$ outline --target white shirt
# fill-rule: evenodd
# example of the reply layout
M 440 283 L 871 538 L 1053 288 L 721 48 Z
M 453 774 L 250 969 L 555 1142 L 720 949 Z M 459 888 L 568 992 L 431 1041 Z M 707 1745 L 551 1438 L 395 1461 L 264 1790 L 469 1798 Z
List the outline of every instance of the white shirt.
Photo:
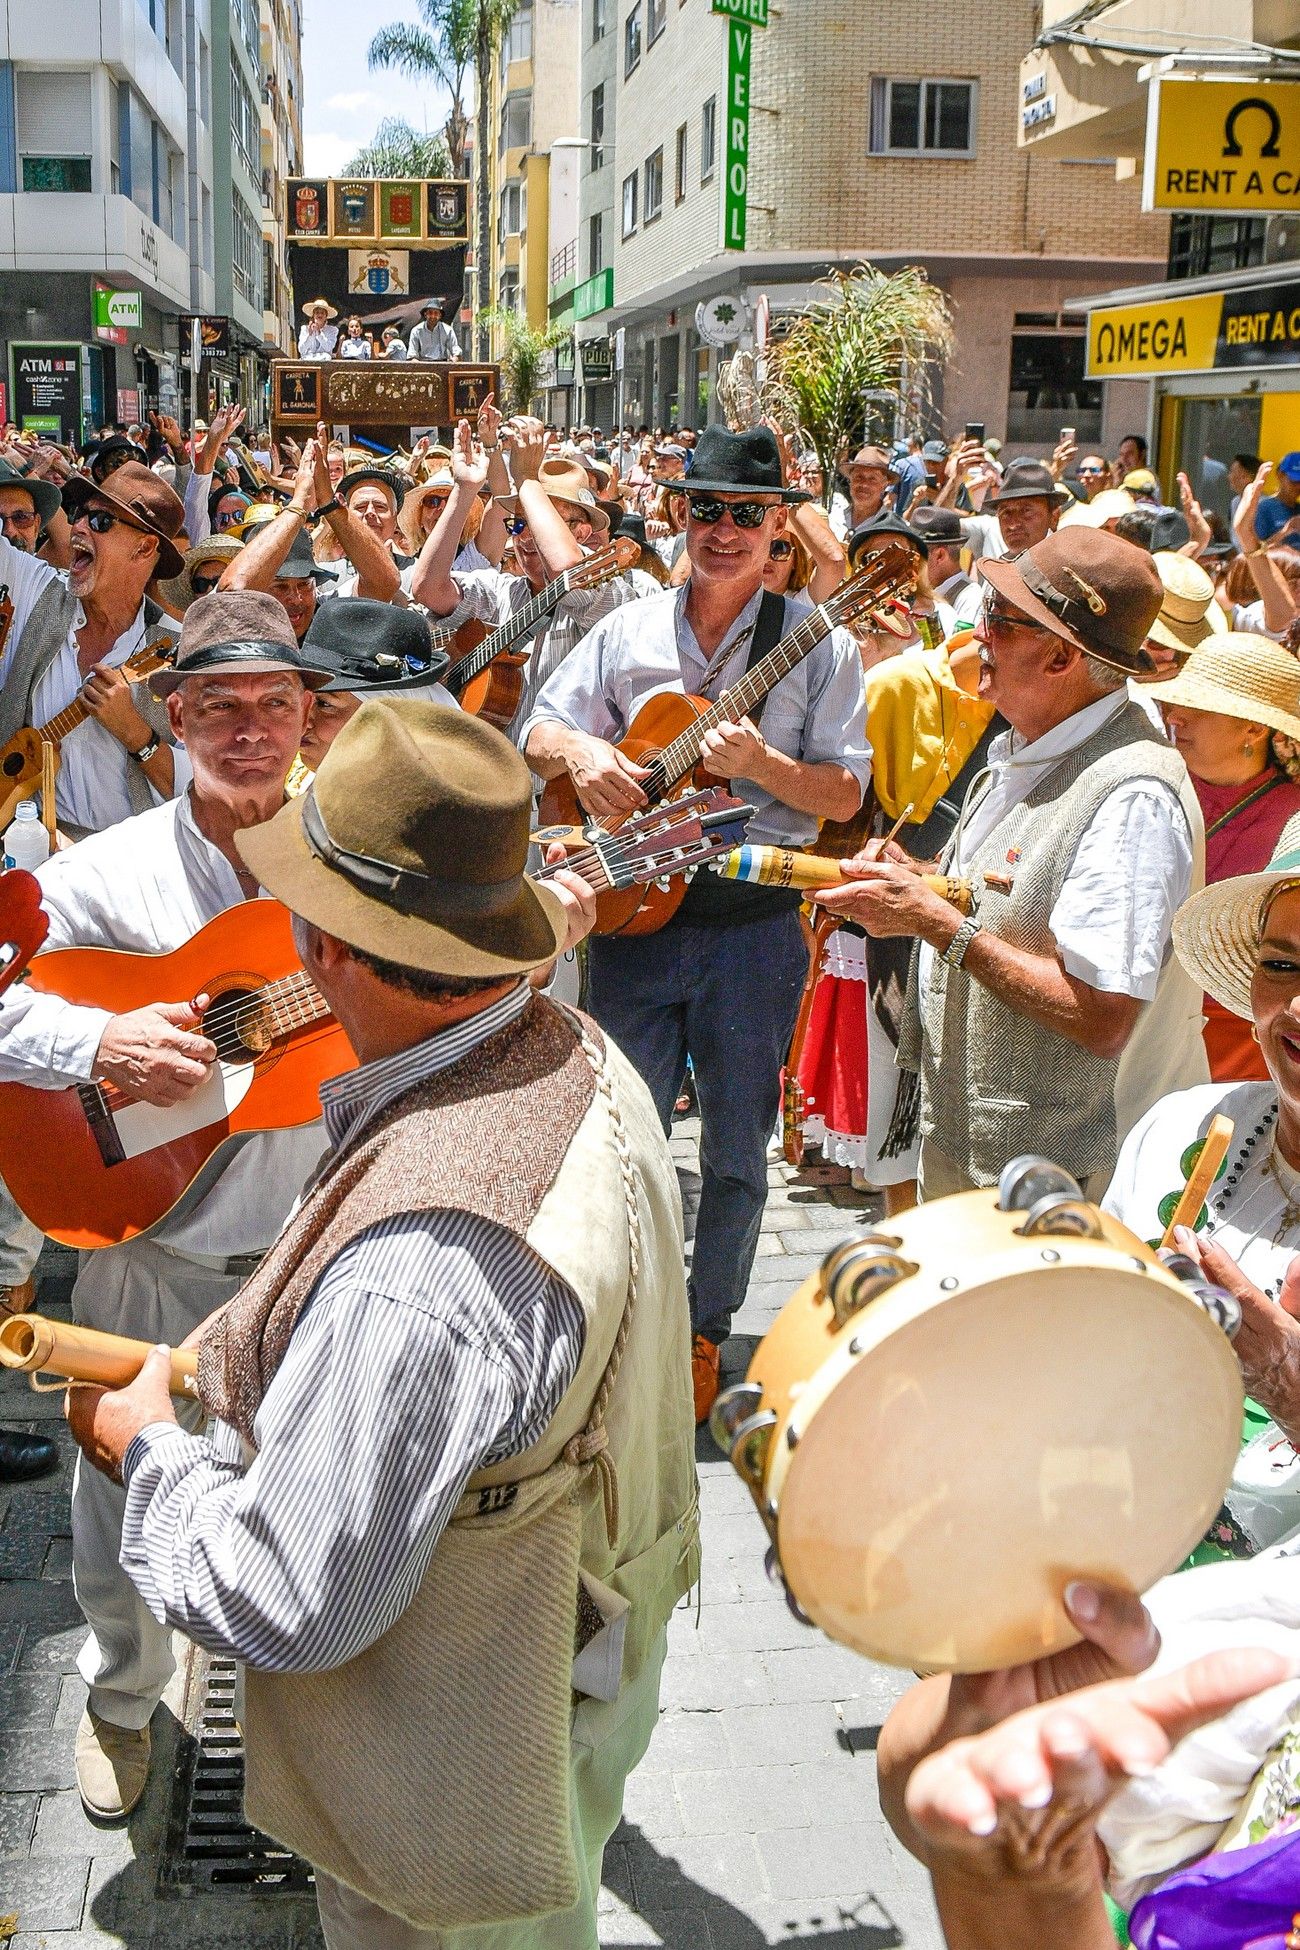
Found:
M 829 513 L 829 523 L 834 534 L 842 541 L 846 539 L 852 525 L 852 515 L 850 502 L 844 494 L 835 491 L 832 496 Z
M 973 626 L 979 618 L 983 604 L 983 595 L 977 583 L 959 570 L 935 588 L 936 601 L 949 606 L 960 627 Z
M 962 519 L 966 531 L 973 564 L 986 557 L 995 560 L 1005 558 L 1009 554 L 996 514 L 967 514 L 963 512 Z
M 299 328 L 298 345 L 300 357 L 307 359 L 321 358 L 327 359 L 332 357 L 339 337 L 338 327 L 328 323 L 317 331 L 308 323 Z
M 97 832 L 131 816 L 133 810 L 126 782 L 133 762 L 119 741 L 93 718 L 88 718 L 62 741 L 56 791 L 57 814 L 62 823 Z M 41 557 L 16 550 L 6 538 L 0 537 L 0 584 L 7 584 L 14 609 L 12 624 L 0 654 L 0 686 L 7 678 L 24 628 L 39 598 L 52 583 L 65 578 Z M 31 716 L 38 728 L 71 704 L 83 687 L 76 634 L 86 620 L 81 604 L 77 605 L 63 646 L 33 689 Z M 118 667 L 144 642 L 144 605 L 101 662 Z M 176 788 L 189 781 L 188 765 L 181 757 Z
M 1132 779 L 1115 787 L 1080 838 L 1048 923 L 1067 973 L 1099 990 L 1151 1001 L 1169 951 L 1173 913 L 1190 895 L 1193 870 L 1193 840 L 1176 793 L 1155 779 Z M 990 785 L 982 793 L 976 784 L 974 802 L 959 827 L 951 873 L 957 876 L 995 827 L 1073 751 L 1128 703 L 1126 690 L 1100 698 L 1028 745 L 1014 731 L 995 738 L 989 752 Z M 918 973 L 923 987 L 930 979 L 934 950 L 922 942 Z
M 109 948 L 140 954 L 167 953 L 180 947 L 216 915 L 244 900 L 234 868 L 194 824 L 188 792 L 177 799 L 92 836 L 47 861 L 37 872 L 50 928 L 44 951 L 75 946 Z M 216 1181 L 196 1205 L 152 1230 L 154 1242 L 197 1255 L 231 1255 L 265 1249 L 274 1239 L 324 1145 L 317 1121 L 297 1129 L 256 1135 L 232 1152 Z M 0 1080 L 53 1089 L 89 1079 L 110 1012 L 67 1002 L 19 983 L 0 1000 Z M 158 1001 L 180 999 L 160 992 Z
M 1261 598 L 1247 604 L 1234 606 L 1231 621 L 1231 630 L 1235 633 L 1250 633 L 1280 642 L 1285 638 L 1286 631 L 1274 631 L 1266 625 L 1264 604 Z
M 392 361 L 400 361 L 408 359 L 407 344 L 399 338 L 389 341 L 388 346 L 383 350 L 382 357 Z
M 363 336 L 355 338 L 346 335 L 339 341 L 338 356 L 345 359 L 367 359 L 371 357 L 371 349 L 369 341 Z

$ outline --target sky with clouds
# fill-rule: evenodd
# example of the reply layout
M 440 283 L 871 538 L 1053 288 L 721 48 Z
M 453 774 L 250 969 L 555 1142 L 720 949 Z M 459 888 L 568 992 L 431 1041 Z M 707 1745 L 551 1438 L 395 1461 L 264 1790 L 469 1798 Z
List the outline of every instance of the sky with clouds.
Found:
M 355 152 L 372 137 L 381 118 L 398 114 L 418 129 L 441 129 L 446 113 L 445 96 L 437 84 L 415 83 L 390 72 L 369 70 L 366 51 L 377 29 L 396 20 L 419 21 L 415 0 L 378 0 L 375 5 L 356 4 L 356 0 L 305 0 L 303 49 L 305 170 L 310 174 L 333 175 L 341 173 Z

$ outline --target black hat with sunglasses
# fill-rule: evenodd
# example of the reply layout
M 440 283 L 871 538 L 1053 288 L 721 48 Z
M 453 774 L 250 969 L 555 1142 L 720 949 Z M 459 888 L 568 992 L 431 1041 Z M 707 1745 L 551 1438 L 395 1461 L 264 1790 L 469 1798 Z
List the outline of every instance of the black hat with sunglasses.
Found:
M 803 503 L 811 497 L 804 490 L 785 486 L 779 448 L 771 428 L 761 426 L 738 432 L 716 425 L 704 428 L 688 458 L 684 477 L 663 477 L 665 483 L 691 496 L 761 494 L 785 503 Z
M 27 476 L 5 462 L 0 461 L 0 489 L 18 489 L 24 492 L 31 498 L 41 527 L 45 527 L 62 506 L 61 492 L 52 482 Z
M 427 687 L 439 680 L 450 662 L 446 651 L 432 649 L 428 620 L 420 609 L 366 599 L 341 597 L 317 609 L 301 647 L 314 665 L 332 672 L 324 692 L 388 692 Z
M 319 566 L 312 555 L 311 544 L 306 534 L 300 529 L 294 538 L 288 553 L 275 573 L 274 580 L 301 580 L 309 578 L 317 583 L 331 583 L 336 580 L 334 572 Z

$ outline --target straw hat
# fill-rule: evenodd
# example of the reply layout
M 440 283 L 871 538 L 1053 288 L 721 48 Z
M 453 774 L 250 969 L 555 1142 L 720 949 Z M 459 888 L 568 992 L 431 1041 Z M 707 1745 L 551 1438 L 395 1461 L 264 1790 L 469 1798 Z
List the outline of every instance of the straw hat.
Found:
M 307 303 L 302 308 L 302 315 L 309 320 L 313 313 L 318 309 L 324 308 L 328 318 L 332 320 L 339 315 L 338 310 L 321 296 Z
M 1244 633 L 1230 633 L 1208 640 L 1190 654 L 1172 679 L 1146 687 L 1146 694 L 1162 702 L 1265 725 L 1295 741 L 1300 741 L 1300 661 L 1292 654 L 1267 638 Z
M 1227 616 L 1215 599 L 1214 584 L 1209 575 L 1192 559 L 1178 553 L 1161 550 L 1152 555 L 1164 590 L 1160 613 L 1148 632 L 1149 638 L 1183 657 L 1214 636 L 1226 635 L 1228 628 Z
M 194 570 L 205 563 L 218 562 L 224 567 L 233 557 L 241 552 L 243 544 L 239 538 L 228 534 L 211 536 L 188 551 L 184 559 L 184 567 L 180 575 L 161 581 L 158 586 L 160 595 L 167 604 L 183 612 L 198 597 L 192 579 Z
M 1065 509 L 1061 515 L 1058 527 L 1083 526 L 1099 528 L 1133 510 L 1137 504 L 1133 496 L 1123 489 L 1107 489 L 1099 493 L 1093 500 L 1086 502 L 1077 501 Z
M 607 533 L 610 527 L 610 519 L 604 508 L 598 503 L 588 483 L 585 468 L 578 462 L 561 459 L 548 459 L 541 463 L 536 481 L 550 499 L 578 508 L 596 530 Z M 508 518 L 513 518 L 520 512 L 518 494 L 500 497 L 499 504 Z
M 449 497 L 455 486 L 454 478 L 449 468 L 444 468 L 427 477 L 409 490 L 402 501 L 398 519 L 399 529 L 409 549 L 418 555 L 425 538 L 421 530 L 421 512 L 428 499 L 435 494 Z
M 336 736 L 310 787 L 267 822 L 236 834 L 237 849 L 262 885 L 296 914 L 351 946 L 404 967 L 455 977 L 503 977 L 546 964 L 562 949 L 568 933 L 565 912 L 555 892 L 526 876 L 533 798 L 531 772 L 503 734 L 471 715 L 412 698 L 368 699 Z
M 1267 870 L 1214 883 L 1190 899 L 1174 916 L 1173 941 L 1178 957 L 1193 978 L 1226 1009 L 1247 1020 L 1253 1016 L 1250 991 L 1268 901 L 1283 886 L 1300 886 L 1300 816 L 1297 812 L 1285 825 Z

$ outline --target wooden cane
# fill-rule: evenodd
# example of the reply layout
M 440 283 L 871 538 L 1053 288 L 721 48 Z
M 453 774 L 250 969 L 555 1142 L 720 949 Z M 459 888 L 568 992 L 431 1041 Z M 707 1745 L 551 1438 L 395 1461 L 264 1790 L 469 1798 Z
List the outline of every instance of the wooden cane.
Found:
M 57 816 L 55 782 L 57 758 L 55 744 L 44 737 L 41 742 L 41 806 L 42 820 L 48 835 L 51 855 L 57 850 Z
M 1215 1115 L 1211 1121 L 1198 1158 L 1161 1239 L 1160 1245 L 1167 1248 L 1173 1244 L 1175 1231 L 1178 1227 L 1192 1226 L 1228 1150 L 1234 1131 L 1233 1121 L 1225 1116 Z
M 137 1378 L 154 1345 L 34 1314 L 22 1314 L 0 1320 L 0 1365 L 32 1374 L 34 1387 L 42 1386 L 35 1377 L 43 1373 L 69 1380 L 95 1383 L 112 1388 L 124 1387 Z M 171 1394 L 197 1400 L 197 1349 L 171 1350 Z

